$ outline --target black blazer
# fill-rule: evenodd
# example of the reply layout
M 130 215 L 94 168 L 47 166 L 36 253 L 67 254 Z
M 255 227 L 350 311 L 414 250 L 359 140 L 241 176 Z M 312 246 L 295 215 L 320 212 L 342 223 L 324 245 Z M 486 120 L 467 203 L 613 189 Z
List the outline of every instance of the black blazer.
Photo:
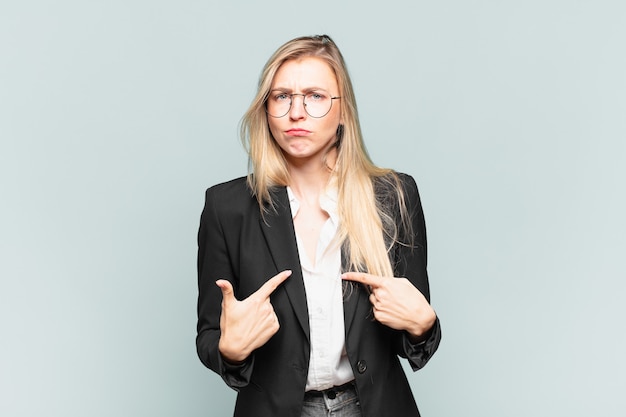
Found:
M 290 207 L 285 186 L 273 190 L 275 209 L 270 208 L 263 219 L 256 198 L 252 196 L 244 177 L 208 188 L 198 236 L 198 282 L 199 288 L 197 333 L 196 344 L 199 357 L 205 365 L 220 375 L 228 385 L 239 392 L 234 413 L 235 417 L 300 417 L 309 363 L 309 324 L 306 298 Z M 344 298 L 345 340 L 347 353 L 355 376 L 355 383 L 364 417 L 420 416 L 398 356 L 407 357 L 414 371 L 423 367 L 435 352 L 442 337 L 438 320 L 422 342 L 411 345 L 406 334 L 389 328 L 374 320 L 366 289 L 354 283 L 351 295 Z M 258 349 L 240 366 L 229 365 L 222 360 L 218 348 L 220 333 L 221 291 L 214 282 L 220 278 L 232 281 L 236 297 L 241 300 L 258 290 L 266 280 L 287 268 L 294 272 L 270 297 L 281 328 L 265 345 Z M 395 276 L 408 278 L 429 300 L 429 288 L 426 267 L 426 242 L 424 218 L 417 188 L 412 177 L 400 174 L 415 236 L 413 248 L 396 244 L 392 251 Z M 384 204 L 394 204 L 397 209 L 397 201 L 388 200 Z

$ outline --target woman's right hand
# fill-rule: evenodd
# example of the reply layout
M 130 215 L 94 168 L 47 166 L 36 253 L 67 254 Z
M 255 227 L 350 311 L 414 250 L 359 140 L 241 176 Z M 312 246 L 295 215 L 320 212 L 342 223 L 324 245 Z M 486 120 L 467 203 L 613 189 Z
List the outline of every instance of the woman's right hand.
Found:
M 221 335 L 219 342 L 219 350 L 222 356 L 227 362 L 235 364 L 241 363 L 256 349 L 264 345 L 279 329 L 280 325 L 270 300 L 270 296 L 277 287 L 291 275 L 291 270 L 285 270 L 271 278 L 260 288 L 246 299 L 240 301 L 235 298 L 233 288 L 230 282 L 226 280 L 219 280 L 215 283 L 221 289 L 223 297 L 220 324 Z

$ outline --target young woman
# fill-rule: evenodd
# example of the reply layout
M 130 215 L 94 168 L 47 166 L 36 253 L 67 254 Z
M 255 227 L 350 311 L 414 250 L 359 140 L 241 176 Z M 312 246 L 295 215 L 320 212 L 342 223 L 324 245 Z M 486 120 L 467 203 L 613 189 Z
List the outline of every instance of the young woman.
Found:
M 321 416 L 407 417 L 420 415 L 398 357 L 407 358 L 414 371 L 424 366 L 436 351 L 441 337 L 439 322 L 429 302 L 424 218 L 416 185 L 412 177 L 375 166 L 366 153 L 358 120 L 355 97 L 343 57 L 334 42 L 326 35 L 297 38 L 286 43 L 272 55 L 262 73 L 257 94 L 243 119 L 241 133 L 248 150 L 251 174 L 208 189 L 200 224 L 198 263 L 199 282 L 197 351 L 201 361 L 238 392 L 234 416 L 241 417 L 278 416 L 282 417 Z

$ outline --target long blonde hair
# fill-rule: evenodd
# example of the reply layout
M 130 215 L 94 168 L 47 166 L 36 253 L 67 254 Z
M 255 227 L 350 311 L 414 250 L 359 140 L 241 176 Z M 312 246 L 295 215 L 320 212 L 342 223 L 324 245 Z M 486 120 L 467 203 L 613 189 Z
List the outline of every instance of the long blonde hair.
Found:
M 240 131 L 242 140 L 249 156 L 249 168 L 248 183 L 263 212 L 273 206 L 271 191 L 273 187 L 290 185 L 290 178 L 286 161 L 280 148 L 273 138 L 269 129 L 265 107 L 275 74 L 284 62 L 305 57 L 315 57 L 323 60 L 331 67 L 337 79 L 341 101 L 341 118 L 343 122 L 337 133 L 337 159 L 331 175 L 338 186 L 338 212 L 340 223 L 337 239 L 341 243 L 348 265 L 348 270 L 364 271 L 381 276 L 393 276 L 393 269 L 389 256 L 390 247 L 399 240 L 399 228 L 410 229 L 411 225 L 407 214 L 401 184 L 396 174 L 391 170 L 378 167 L 369 158 L 362 137 L 354 92 L 343 56 L 331 38 L 325 35 L 296 38 L 284 44 L 270 57 L 260 76 L 257 95 L 242 119 Z M 398 204 L 388 204 L 389 198 L 377 198 L 374 188 L 374 182 L 380 183 L 375 189 L 394 193 Z M 401 236 L 413 236 L 408 229 Z M 400 225 L 396 224 L 396 217 L 400 215 Z M 399 208 L 399 214 L 391 212 Z

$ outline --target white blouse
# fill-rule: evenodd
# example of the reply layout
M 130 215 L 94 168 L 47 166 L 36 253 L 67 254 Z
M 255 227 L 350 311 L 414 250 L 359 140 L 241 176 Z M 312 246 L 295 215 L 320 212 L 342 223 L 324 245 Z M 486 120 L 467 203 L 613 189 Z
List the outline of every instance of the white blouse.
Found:
M 296 232 L 296 237 L 306 294 L 309 318 L 311 348 L 306 390 L 323 390 L 352 381 L 354 377 L 345 349 L 345 341 L 341 268 L 341 253 L 339 245 L 332 241 L 338 231 L 337 198 L 337 189 L 329 189 L 320 198 L 320 206 L 329 216 L 320 233 L 316 251 L 316 263 L 312 265 Z M 287 189 L 293 219 L 297 215 L 300 205 L 289 186 Z

